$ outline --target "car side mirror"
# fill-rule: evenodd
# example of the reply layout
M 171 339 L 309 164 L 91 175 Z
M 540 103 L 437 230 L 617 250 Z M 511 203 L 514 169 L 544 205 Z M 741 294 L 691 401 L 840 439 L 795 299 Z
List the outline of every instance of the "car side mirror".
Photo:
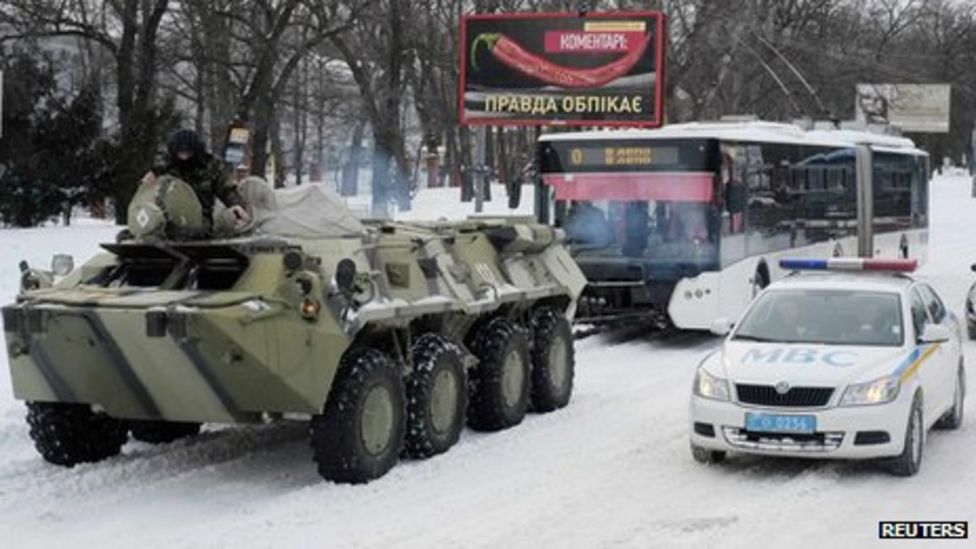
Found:
M 713 320 L 710 326 L 710 332 L 715 335 L 724 337 L 729 333 L 734 326 L 734 322 L 730 319 L 726 317 L 721 317 Z
M 938 343 L 947 341 L 951 338 L 952 332 L 950 328 L 941 324 L 929 324 L 924 327 L 921 335 L 919 338 L 919 343 Z

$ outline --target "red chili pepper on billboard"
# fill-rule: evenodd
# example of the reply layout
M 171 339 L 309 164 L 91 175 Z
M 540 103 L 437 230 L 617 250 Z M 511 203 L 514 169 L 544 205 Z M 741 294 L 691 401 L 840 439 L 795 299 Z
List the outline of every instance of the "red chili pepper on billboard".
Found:
M 526 50 L 519 44 L 500 33 L 482 33 L 476 37 L 471 46 L 471 67 L 477 71 L 476 56 L 479 44 L 485 43 L 494 57 L 504 64 L 524 74 L 535 78 L 546 83 L 568 88 L 594 88 L 602 86 L 628 73 L 643 56 L 650 41 L 650 35 L 646 35 L 639 46 L 617 60 L 600 67 L 585 69 L 565 67 Z

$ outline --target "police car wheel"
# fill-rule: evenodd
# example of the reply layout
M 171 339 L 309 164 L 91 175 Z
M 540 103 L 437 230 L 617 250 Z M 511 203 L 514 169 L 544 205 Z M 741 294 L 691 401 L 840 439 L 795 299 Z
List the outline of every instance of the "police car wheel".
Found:
M 727 456 L 727 453 L 723 451 L 708 450 L 702 447 L 692 444 L 691 449 L 693 459 L 698 462 L 704 464 L 717 464 L 723 462 Z
M 924 425 L 922 411 L 922 397 L 916 393 L 912 406 L 907 424 L 903 452 L 889 462 L 888 470 L 894 475 L 905 477 L 914 476 L 920 468 L 924 451 Z
M 940 418 L 938 422 L 934 425 L 935 428 L 945 430 L 953 430 L 957 429 L 962 425 L 964 414 L 965 390 L 965 371 L 961 363 L 957 373 L 953 396 L 953 405 L 948 412 Z
M 51 403 L 45 402 L 27 402 L 27 421 L 30 427 L 29 433 L 37 450 L 46 461 L 55 464 L 70 467 L 82 462 L 95 462 L 118 454 L 126 439 L 126 429 L 122 422 L 102 412 L 95 412 L 88 404 Z

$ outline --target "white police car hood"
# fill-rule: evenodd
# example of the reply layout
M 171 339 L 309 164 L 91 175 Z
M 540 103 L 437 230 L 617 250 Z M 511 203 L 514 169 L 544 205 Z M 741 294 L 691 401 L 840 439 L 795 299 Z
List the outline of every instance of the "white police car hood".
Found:
M 869 381 L 892 373 L 910 357 L 912 350 L 903 347 L 849 346 L 754 342 L 729 340 L 709 360 L 708 369 L 710 373 L 720 375 L 735 383 L 764 384 L 774 384 L 785 381 L 794 386 L 828 386 L 835 387 L 841 384 Z

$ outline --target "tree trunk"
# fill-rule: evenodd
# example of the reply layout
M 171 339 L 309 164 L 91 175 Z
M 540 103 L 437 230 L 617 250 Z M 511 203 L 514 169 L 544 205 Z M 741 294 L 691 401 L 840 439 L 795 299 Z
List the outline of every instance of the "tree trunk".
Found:
M 498 174 L 499 180 L 505 187 L 507 196 L 511 196 L 512 192 L 511 187 L 513 183 L 511 163 L 509 157 L 509 149 L 508 142 L 509 136 L 504 127 L 500 127 L 498 133 L 497 149 L 498 155 Z
M 307 136 L 305 120 L 307 107 L 304 100 L 305 95 L 305 91 L 304 87 L 305 83 L 303 76 L 307 74 L 307 70 L 302 70 L 297 73 L 294 91 L 293 122 L 294 135 L 293 168 L 295 172 L 295 182 L 296 186 L 301 185 L 302 183 L 304 168 L 304 150 Z M 303 63 L 303 69 L 307 69 L 307 65 Z
M 389 152 L 384 146 L 380 144 L 380 139 L 376 137 L 374 132 L 374 145 L 372 159 L 372 181 L 371 185 L 372 191 L 371 218 L 386 219 L 390 217 L 388 195 L 390 163 L 391 157 Z
M 457 140 L 457 128 L 453 126 L 446 129 L 445 134 L 445 160 L 442 172 L 442 177 L 448 180 L 446 186 L 442 180 L 440 186 L 460 187 L 459 154 Z
M 343 196 L 354 196 L 358 194 L 358 187 L 359 171 L 362 158 L 362 143 L 365 131 L 366 121 L 360 120 L 355 125 L 352 134 L 347 162 L 343 167 L 340 185 L 340 194 Z
M 473 153 L 471 145 L 471 130 L 466 127 L 460 127 L 458 132 L 459 134 L 459 152 L 460 154 L 458 167 L 460 175 L 461 197 L 461 202 L 470 202 L 474 197 L 473 174 Z

